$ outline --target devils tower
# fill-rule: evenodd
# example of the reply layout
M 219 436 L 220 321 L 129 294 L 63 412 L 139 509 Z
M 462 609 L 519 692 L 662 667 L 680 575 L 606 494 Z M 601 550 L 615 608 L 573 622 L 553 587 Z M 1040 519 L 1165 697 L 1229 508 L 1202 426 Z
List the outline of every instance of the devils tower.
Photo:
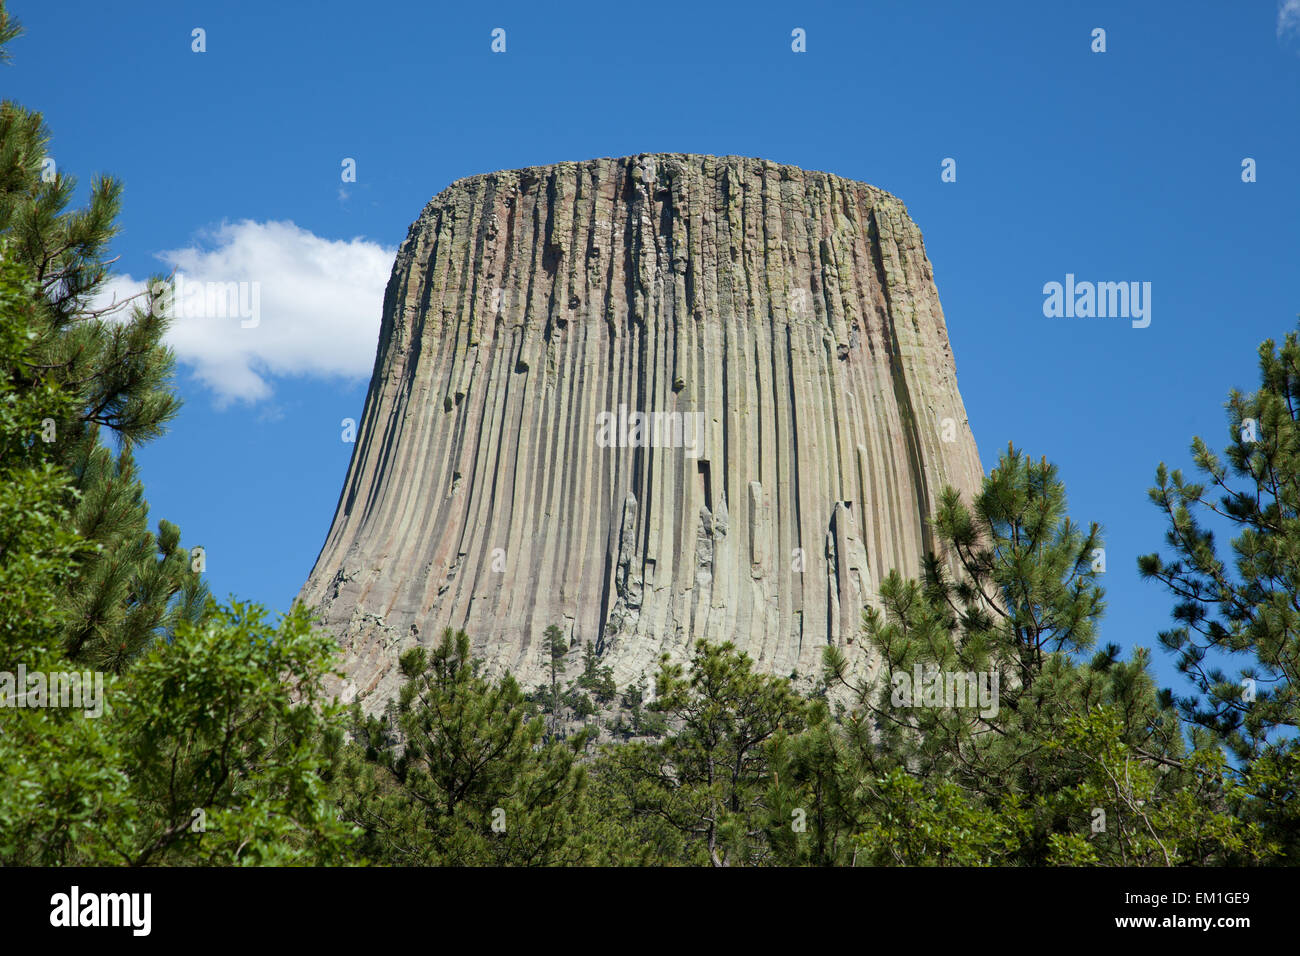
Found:
M 478 175 L 454 183 L 429 202 L 400 246 L 388 285 L 374 370 L 336 515 L 301 597 L 340 640 L 348 679 L 345 692 L 377 710 L 398 687 L 397 657 L 408 647 L 437 640 L 446 626 L 465 630 L 492 673 L 513 672 L 526 687 L 543 679 L 545 627 L 559 624 L 570 642 L 593 643 L 621 685 L 653 671 L 661 653 L 683 657 L 694 640 L 731 640 L 767 671 L 814 676 L 825 645 L 855 642 L 861 614 L 891 568 L 915 577 L 930 543 L 928 520 L 945 483 L 970 496 L 983 473 L 957 385 L 953 355 L 922 237 L 900 200 L 870 185 L 757 159 L 655 153 Z

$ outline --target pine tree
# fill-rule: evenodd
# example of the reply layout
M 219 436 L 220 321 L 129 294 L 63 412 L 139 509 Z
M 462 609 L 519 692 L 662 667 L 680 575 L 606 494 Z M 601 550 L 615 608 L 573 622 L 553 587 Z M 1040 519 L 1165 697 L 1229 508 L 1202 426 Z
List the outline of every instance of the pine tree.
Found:
M 610 704 L 618 694 L 610 666 L 599 664 L 599 656 L 593 643 L 589 642 L 585 645 L 583 655 L 583 670 L 576 682 L 578 686 L 590 692 L 600 704 Z
M 549 716 L 548 734 L 553 738 L 557 733 L 562 702 L 559 685 L 559 677 L 566 669 L 563 658 L 569 649 L 560 626 L 552 624 L 545 629 L 543 639 L 543 648 L 546 653 L 549 675 L 549 690 L 546 709 Z
M 50 458 L 49 445 L 44 440 L 46 418 L 61 411 L 68 399 L 49 381 L 29 389 L 21 364 L 36 321 L 32 278 L 8 253 L 7 245 L 0 239 L 0 768 L 0 865 L 55 865 L 66 862 L 100 815 L 124 797 L 122 775 L 118 773 L 115 753 L 100 723 L 68 708 L 19 706 L 28 689 L 17 681 L 23 672 L 45 674 L 63 669 L 64 593 L 73 578 L 81 544 L 68 525 L 68 477 Z M 0 39 L 6 33 L 0 18 Z
M 480 663 L 470 657 L 468 635 L 447 631 L 431 653 L 417 647 L 403 655 L 400 666 L 407 681 L 385 718 L 363 718 L 358 707 L 354 714 L 354 745 L 342 774 L 343 816 L 362 830 L 357 849 L 362 858 L 376 863 L 398 865 L 557 865 L 590 862 L 596 851 L 587 805 L 585 771 L 577 761 L 589 741 L 585 730 L 567 741 L 546 741 L 542 721 L 525 719 L 524 696 L 512 676 L 493 682 L 480 675 Z
M 1085 533 L 1066 513 L 1065 489 L 1055 466 L 1045 460 L 1035 463 L 1010 445 L 969 509 L 951 487 L 944 490 L 934 524 L 944 548 L 958 563 L 962 573 L 955 583 L 947 582 L 943 564 L 931 558 L 924 577 L 960 620 L 967 639 L 989 639 L 1018 667 L 1013 675 L 1020 687 L 1029 688 L 1042 671 L 1049 653 L 1082 653 L 1092 646 L 1105 605 L 1100 585 L 1101 529 L 1094 522 Z
M 1175 700 L 1185 720 L 1214 734 L 1246 768 L 1247 784 L 1255 795 L 1242 810 L 1261 822 L 1281 845 L 1282 860 L 1293 863 L 1300 859 L 1300 752 L 1296 735 L 1300 722 L 1300 490 L 1300 338 L 1291 331 L 1279 349 L 1271 338 L 1259 346 L 1260 387 L 1249 396 L 1232 389 L 1227 404 L 1229 443 L 1222 458 L 1198 436 L 1191 445 L 1193 461 L 1204 480 L 1194 481 L 1160 463 L 1149 496 L 1169 523 L 1165 538 L 1173 556 L 1145 555 L 1138 560 L 1142 577 L 1161 582 L 1177 600 L 1173 613 L 1177 626 L 1158 635 L 1162 644 L 1173 653 L 1194 691 Z M 1214 526 L 1231 529 L 1230 557 L 1223 556 L 1215 537 Z M 1222 666 L 1233 659 L 1244 663 L 1233 676 Z
M 88 545 L 78 559 L 77 575 L 69 586 L 63 640 L 76 661 L 118 672 L 159 636 L 171 633 L 180 621 L 197 621 L 202 615 L 207 593 L 175 526 L 163 521 L 155 535 L 148 530 L 148 510 L 132 454 L 133 447 L 161 435 L 180 405 L 169 385 L 175 358 L 162 342 L 168 323 L 159 297 L 147 296 L 101 308 L 93 304 L 109 276 L 108 246 L 116 231 L 122 187 L 114 178 L 96 177 L 85 209 L 68 209 L 77 183 L 73 177 L 43 169 L 50 138 L 41 116 L 7 100 L 0 104 L 0 234 L 9 242 L 9 255 L 30 271 L 35 312 L 25 353 L 18 363 L 18 387 L 35 394 L 53 384 L 69 401 L 43 415 L 52 458 L 71 479 L 69 505 L 72 527 Z M 17 24 L 0 6 L 0 48 L 20 32 Z M 116 446 L 116 452 L 103 442 L 106 434 Z
M 338 823 L 321 774 L 330 766 L 330 741 L 341 733 L 341 722 L 323 702 L 321 678 L 331 665 L 334 645 L 326 636 L 311 633 L 305 612 L 298 608 L 277 630 L 265 626 L 257 608 L 212 611 L 202 629 L 182 621 L 170 643 L 160 644 L 133 664 L 125 677 L 106 675 L 91 714 L 77 706 L 18 706 L 18 674 L 50 676 L 79 670 L 66 657 L 67 589 L 78 576 L 78 558 L 87 547 L 69 523 L 69 479 L 45 440 L 49 418 L 70 402 L 50 379 L 29 387 L 23 363 L 38 316 L 31 278 L 0 241 L 0 699 L 0 865 L 286 862 L 337 862 L 346 833 Z
M 80 544 L 68 526 L 68 476 L 53 462 L 44 437 L 51 412 L 58 415 L 68 400 L 51 382 L 29 389 L 21 366 L 35 320 L 30 281 L 23 268 L 8 255 L 8 246 L 0 239 L 0 596 L 0 634 L 0 671 L 12 672 L 15 666 L 58 652 L 64 611 L 59 597 L 71 579 Z
M 666 716 L 670 728 L 662 742 L 633 742 L 609 747 L 595 772 L 601 809 L 597 816 L 608 823 L 601 840 L 610 850 L 638 862 L 723 866 L 760 864 L 771 861 L 771 830 L 790 825 L 791 817 L 779 817 L 787 808 L 767 803 L 771 748 L 777 741 L 802 729 L 805 705 L 786 679 L 754 672 L 752 660 L 729 643 L 718 645 L 698 642 L 688 669 L 664 657 L 656 682 L 655 709 Z
M 856 792 L 857 804 L 831 822 L 852 832 L 849 842 L 871 862 L 1019 863 L 1032 865 L 1093 862 L 1127 865 L 1222 862 L 1258 851 L 1259 833 L 1234 821 L 1228 811 L 1234 785 L 1219 753 L 1199 748 L 1188 754 L 1177 716 L 1158 696 L 1144 648 L 1123 662 L 1114 644 L 1093 650 L 1103 609 L 1101 531 L 1094 523 L 1086 531 L 1068 518 L 1064 486 L 1050 462 L 1035 463 L 1010 447 L 969 506 L 946 488 L 933 524 L 942 553 L 926 559 L 921 581 L 906 581 L 894 571 L 881 583 L 881 608 L 864 615 L 865 637 L 881 658 L 879 679 L 856 686 L 857 712 L 847 717 L 843 764 L 851 779 L 835 786 L 835 793 Z M 845 684 L 846 662 L 838 647 L 826 652 L 828 678 Z M 991 699 L 972 700 L 971 678 L 992 689 Z M 913 839 L 921 822 L 929 835 L 921 844 Z
M 175 403 L 162 384 L 169 357 L 161 348 L 158 316 L 138 313 L 124 324 L 96 316 L 75 300 L 94 292 L 103 242 L 115 210 L 115 189 L 96 185 L 91 210 L 63 215 L 71 183 L 34 179 L 45 144 L 40 118 L 6 102 L 0 106 L 0 698 L 24 695 L 27 707 L 5 698 L 0 715 L 0 865 L 208 864 L 338 862 L 345 837 L 326 786 L 342 723 L 323 699 L 322 678 L 333 662 L 333 641 L 312 631 L 300 608 L 272 629 L 257 607 L 196 609 L 203 592 L 172 527 L 163 522 L 157 541 L 145 529 L 146 510 L 128 446 L 155 433 Z M 28 689 L 71 672 L 90 697 L 33 702 Z M 0 4 L 0 58 L 17 29 Z M 97 442 L 100 428 L 120 438 L 117 456 Z M 129 664 L 124 675 L 86 673 L 89 667 Z

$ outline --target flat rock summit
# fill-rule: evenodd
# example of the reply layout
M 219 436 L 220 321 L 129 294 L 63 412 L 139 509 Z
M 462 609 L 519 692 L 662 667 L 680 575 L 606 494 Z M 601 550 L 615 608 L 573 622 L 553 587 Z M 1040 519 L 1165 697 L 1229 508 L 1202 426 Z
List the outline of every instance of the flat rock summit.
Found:
M 915 577 L 931 541 L 927 522 L 945 483 L 971 496 L 983 474 L 958 387 L 946 326 L 921 235 L 898 198 L 866 184 L 753 158 L 649 153 L 491 173 L 457 181 L 431 200 L 401 243 L 387 288 L 375 365 L 347 476 L 327 539 L 300 596 L 339 639 L 348 676 L 341 693 L 379 711 L 399 687 L 398 656 L 412 645 L 437 641 L 446 626 L 465 630 L 491 673 L 511 672 L 528 688 L 542 680 L 547 660 L 542 631 L 554 623 L 579 647 L 592 643 L 621 686 L 653 672 L 662 653 L 684 658 L 695 640 L 732 641 L 768 672 L 814 677 L 827 644 L 848 645 L 849 658 L 866 667 L 858 638 L 861 614 L 891 568 Z

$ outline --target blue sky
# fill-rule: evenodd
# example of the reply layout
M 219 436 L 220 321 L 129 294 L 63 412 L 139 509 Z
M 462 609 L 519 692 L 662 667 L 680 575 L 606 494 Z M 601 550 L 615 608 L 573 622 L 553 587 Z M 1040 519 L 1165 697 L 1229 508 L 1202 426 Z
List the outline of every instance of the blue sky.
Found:
M 1163 522 L 1145 497 L 1158 461 L 1187 466 L 1192 435 L 1225 444 L 1224 400 L 1230 387 L 1255 387 L 1257 343 L 1296 328 L 1300 194 L 1300 1 L 1101 3 L 656 4 L 135 2 L 124 6 L 18 0 L 9 6 L 26 28 L 0 73 L 0 94 L 45 112 L 59 169 L 82 177 L 109 172 L 126 182 L 118 270 L 136 279 L 179 266 L 220 276 L 256 263 L 283 279 L 267 289 L 256 339 L 234 339 L 238 329 L 197 326 L 177 334 L 184 410 L 169 435 L 140 453 L 153 514 L 179 523 L 186 544 L 206 547 L 211 590 L 286 609 L 307 575 L 328 529 L 352 447 L 340 440 L 342 418 L 359 418 L 373 358 L 382 289 L 395 248 L 427 200 L 457 178 L 487 170 L 653 151 L 754 155 L 869 182 L 900 196 L 925 235 L 957 360 L 959 382 L 986 471 L 1009 441 L 1059 464 L 1076 519 L 1105 525 L 1109 608 L 1102 639 L 1154 647 L 1172 606 L 1165 592 L 1137 579 L 1136 556 L 1162 547 Z M 1082 280 L 1151 282 L 1151 323 L 1044 317 L 1042 287 L 1070 272 Z M 1167 656 L 1155 653 L 1162 682 L 1177 681 Z M 506 53 L 491 53 L 491 30 L 506 29 Z M 941 161 L 956 159 L 957 182 L 941 183 Z M 807 53 L 791 52 L 793 28 L 806 30 Z M 1242 183 L 1243 158 L 1257 161 L 1257 182 Z M 1093 28 L 1106 30 L 1106 53 L 1091 52 Z M 341 182 L 343 159 L 356 160 L 356 183 Z M 205 30 L 206 53 L 192 52 L 194 28 Z

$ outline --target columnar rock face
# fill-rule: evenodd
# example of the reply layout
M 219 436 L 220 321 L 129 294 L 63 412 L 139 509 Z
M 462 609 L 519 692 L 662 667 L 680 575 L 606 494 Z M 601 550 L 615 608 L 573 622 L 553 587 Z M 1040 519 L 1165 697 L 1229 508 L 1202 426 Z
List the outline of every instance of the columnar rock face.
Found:
M 335 520 L 302 595 L 340 640 L 349 677 L 344 693 L 377 710 L 398 687 L 397 658 L 409 646 L 436 641 L 446 626 L 465 629 L 492 672 L 512 671 L 527 687 L 543 679 L 543 629 L 557 623 L 572 642 L 593 642 L 621 685 L 653 671 L 662 652 L 684 657 L 695 640 L 731 640 L 770 672 L 814 676 L 827 644 L 854 644 L 848 655 L 860 662 L 859 619 L 890 568 L 915 577 L 930 540 L 927 522 L 943 484 L 975 492 L 983 474 L 957 386 L 953 357 L 923 240 L 899 199 L 865 184 L 756 159 L 683 155 L 641 155 L 486 174 L 456 182 L 429 202 L 400 248 L 387 289 L 374 373 Z

